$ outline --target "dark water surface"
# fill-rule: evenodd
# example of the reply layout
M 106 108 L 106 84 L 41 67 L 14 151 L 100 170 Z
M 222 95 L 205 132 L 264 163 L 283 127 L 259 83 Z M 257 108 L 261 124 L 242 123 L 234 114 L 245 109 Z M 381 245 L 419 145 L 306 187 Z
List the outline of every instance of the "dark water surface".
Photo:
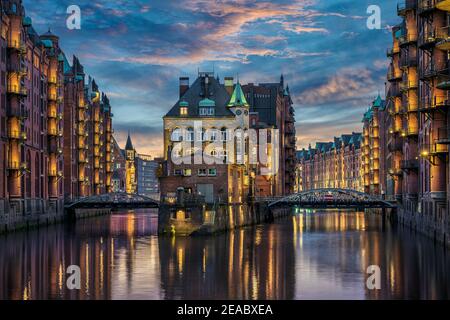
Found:
M 450 299 L 450 252 L 426 238 L 401 227 L 383 226 L 379 217 L 362 213 L 335 211 L 297 214 L 273 224 L 243 229 L 214 237 L 188 238 L 157 238 L 157 211 L 149 210 L 132 212 L 122 211 L 109 216 L 78 221 L 75 225 L 65 224 L 0 236 L 0 299 Z M 366 290 L 367 267 L 371 265 L 378 265 L 381 270 L 381 290 Z M 81 290 L 68 290 L 66 284 L 67 278 L 66 269 L 71 265 L 79 265 L 81 272 Z

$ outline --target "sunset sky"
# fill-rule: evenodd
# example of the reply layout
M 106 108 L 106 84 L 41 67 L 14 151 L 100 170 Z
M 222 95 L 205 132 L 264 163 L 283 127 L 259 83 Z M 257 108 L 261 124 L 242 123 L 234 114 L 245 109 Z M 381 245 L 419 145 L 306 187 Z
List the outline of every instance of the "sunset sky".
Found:
M 241 83 L 276 82 L 283 73 L 293 96 L 296 112 L 298 147 L 302 147 L 319 140 L 330 140 L 335 135 L 361 130 L 361 119 L 364 111 L 379 92 L 383 95 L 387 63 L 386 50 L 391 44 L 389 28 L 400 21 L 396 16 L 396 0 L 283 0 L 279 1 L 223 0 L 162 1 L 156 0 L 82 0 L 72 1 L 24 0 L 24 4 L 36 30 L 42 34 L 49 29 L 61 37 L 61 45 L 69 59 L 73 53 L 79 57 L 87 73 L 94 77 L 102 90 L 109 95 L 113 107 L 115 136 L 123 147 L 128 129 L 130 129 L 137 152 L 159 156 L 162 152 L 162 116 L 176 103 L 178 96 L 178 77 L 189 76 L 194 81 L 198 70 L 209 71 L 215 70 L 220 77 L 239 75 Z M 73 4 L 79 5 L 82 11 L 82 30 L 71 30 L 66 29 L 67 7 Z M 369 30 L 366 26 L 368 5 L 379 5 L 382 10 L 382 30 Z

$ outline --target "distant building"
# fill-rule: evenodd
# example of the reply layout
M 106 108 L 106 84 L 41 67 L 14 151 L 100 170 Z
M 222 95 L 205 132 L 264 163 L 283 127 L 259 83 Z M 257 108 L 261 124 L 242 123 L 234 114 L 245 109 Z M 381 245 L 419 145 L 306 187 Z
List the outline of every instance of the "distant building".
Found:
M 297 151 L 297 167 L 295 171 L 296 176 L 294 188 L 296 192 L 300 192 L 314 189 L 327 188 L 333 188 L 350 189 L 359 191 L 363 191 L 363 181 L 361 159 L 361 151 L 362 133 L 353 133 L 339 137 L 335 137 L 333 142 L 318 142 L 315 147 Z
M 137 189 L 137 193 L 141 195 L 154 196 L 159 194 L 159 184 L 158 180 L 157 173 L 159 167 L 159 163 L 151 158 L 153 157 L 148 155 L 138 154 L 136 158 L 136 167 Z
M 295 180 L 296 154 L 296 141 L 295 114 L 289 88 L 284 82 L 284 78 L 282 74 L 279 82 L 273 83 L 261 83 L 257 85 L 251 83 L 242 87 L 250 107 L 251 114 L 255 116 L 250 118 L 250 128 L 262 129 L 266 129 L 270 128 L 279 130 L 278 143 L 279 147 L 278 160 L 278 173 L 272 177 L 262 176 L 257 176 L 256 187 L 256 191 L 260 196 L 281 195 L 291 194 L 294 190 Z
M 136 152 L 131 141 L 131 137 L 128 133 L 128 136 L 124 152 L 126 163 L 126 180 L 125 189 L 126 193 L 133 194 L 135 194 L 137 190 L 136 187 L 137 186 L 136 179 L 136 162 L 135 164 L 136 156 Z
M 125 192 L 126 176 L 126 162 L 124 153 L 119 146 L 116 140 L 113 137 L 112 148 L 113 164 L 112 187 L 112 192 Z

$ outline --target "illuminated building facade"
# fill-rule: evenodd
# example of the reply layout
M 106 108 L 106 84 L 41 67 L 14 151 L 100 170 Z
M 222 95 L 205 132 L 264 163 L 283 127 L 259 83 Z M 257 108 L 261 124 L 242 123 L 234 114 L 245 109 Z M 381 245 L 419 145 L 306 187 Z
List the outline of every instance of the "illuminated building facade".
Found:
M 368 111 L 364 114 L 363 121 L 363 134 L 361 155 L 363 180 L 364 182 L 364 192 L 373 195 L 384 195 L 386 188 L 385 170 L 386 148 L 385 149 L 386 141 L 385 126 L 386 118 L 385 102 L 379 95 L 373 102 Z
M 137 193 L 136 172 L 136 152 L 133 146 L 131 139 L 130 134 L 128 134 L 127 142 L 126 143 L 125 150 L 123 151 L 125 159 L 125 178 L 126 176 L 125 189 L 126 193 L 133 194 Z
M 250 105 L 250 111 L 252 116 L 250 127 L 260 129 L 266 129 L 270 128 L 279 130 L 278 139 L 278 172 L 273 176 L 257 176 L 257 182 L 260 186 L 256 191 L 262 196 L 279 196 L 291 194 L 294 190 L 295 182 L 296 152 L 296 141 L 295 114 L 288 84 L 285 86 L 283 74 L 278 83 L 261 83 L 257 85 L 251 83 L 243 86 L 243 90 Z
M 332 188 L 351 189 L 359 191 L 363 191 L 363 180 L 361 174 L 362 169 L 361 156 L 362 133 L 353 133 L 339 137 L 335 137 L 333 142 L 318 142 L 314 148 L 303 149 L 297 152 L 297 160 L 295 186 L 295 191 L 300 192 L 314 189 L 327 188 Z
M 33 28 L 31 19 L 25 16 L 25 11 L 20 1 L 1 1 L 1 42 L 2 58 L 0 64 L 2 79 L 0 83 L 1 92 L 0 107 L 0 136 L 0 215 L 6 214 L 4 222 L 12 227 L 22 224 L 44 221 L 56 218 L 57 213 L 63 209 L 62 159 L 61 100 L 62 66 L 58 58 L 60 51 L 58 38 L 49 32 L 40 37 Z M 23 217 L 32 216 L 32 221 Z
M 0 42 L 1 50 L 0 71 L 2 78 L 0 85 L 0 214 L 4 216 L 0 228 L 14 228 L 29 224 L 39 224 L 59 218 L 63 210 L 63 200 L 98 193 L 106 193 L 112 174 L 112 166 L 109 175 L 107 163 L 111 157 L 109 145 L 111 141 L 112 127 L 110 106 L 106 96 L 101 96 L 94 82 L 85 85 L 83 69 L 76 57 L 71 67 L 59 45 L 59 38 L 50 31 L 40 35 L 34 29 L 30 18 L 25 16 L 25 10 L 20 0 L 1 1 L 1 23 Z M 88 167 L 88 150 L 93 152 L 92 163 L 100 162 L 98 173 Z M 87 138 L 86 121 L 91 121 L 92 143 Z M 88 179 L 94 183 L 92 187 L 86 182 Z M 88 109 L 86 104 L 92 104 L 92 108 Z M 99 149 L 95 149 L 97 138 Z M 87 98 L 87 92 L 92 95 Z
M 398 5 L 398 14 L 403 21 L 393 29 L 393 47 L 387 52 L 391 62 L 388 74 L 387 94 L 389 115 L 388 119 L 389 125 L 388 183 L 388 194 L 396 199 L 400 205 L 398 210 L 400 219 L 426 234 L 448 242 L 450 238 L 448 227 L 449 221 L 449 206 L 450 202 L 448 170 L 448 146 L 450 142 L 448 109 L 450 105 L 448 93 L 450 89 L 449 54 L 449 22 L 450 0 L 419 0 L 417 1 L 405 1 Z
M 195 82 L 190 87 L 188 78 L 180 78 L 180 99 L 164 117 L 164 161 L 160 179 L 161 196 L 174 196 L 181 186 L 188 193 L 203 196 L 207 203 L 220 203 L 239 204 L 247 200 L 250 176 L 246 159 L 248 154 L 242 144 L 237 143 L 233 153 L 229 153 L 227 146 L 236 129 L 249 130 L 249 111 L 250 107 L 239 83 L 235 84 L 232 78 L 226 78 L 224 84 L 214 77 L 214 73 L 200 72 Z M 199 164 L 195 164 L 194 156 L 204 154 Z M 180 159 L 179 164 L 173 161 L 172 156 L 174 151 Z M 196 121 L 201 122 L 201 128 L 195 129 Z
M 86 79 L 84 69 L 77 57 L 73 57 L 72 65 L 70 65 L 64 54 L 60 57 L 64 64 L 64 76 L 65 80 L 64 95 L 64 158 L 72 160 L 64 162 L 65 199 L 71 199 L 107 193 L 112 191 L 112 174 L 113 170 L 112 149 L 112 114 L 109 100 L 107 96 L 100 92 L 95 80 L 91 78 Z

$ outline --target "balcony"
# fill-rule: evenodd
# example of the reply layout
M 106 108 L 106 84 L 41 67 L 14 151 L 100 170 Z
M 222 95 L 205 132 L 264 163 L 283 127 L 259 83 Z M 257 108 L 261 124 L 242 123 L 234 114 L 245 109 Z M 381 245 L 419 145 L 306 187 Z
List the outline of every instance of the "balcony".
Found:
M 392 138 L 388 143 L 388 148 L 389 152 L 403 151 L 403 139 L 396 137 L 397 138 Z
M 413 90 L 418 88 L 418 81 L 411 81 L 405 80 L 400 83 L 400 90 L 404 92 L 406 91 Z
M 436 39 L 437 37 L 436 44 L 436 48 L 437 48 L 444 51 L 450 50 L 450 41 L 449 32 L 449 28 L 448 26 L 446 27 L 440 28 L 437 30 L 437 34 Z
M 417 1 L 415 0 L 402 0 L 404 1 L 400 1 L 397 5 L 397 14 L 400 16 L 405 16 L 408 11 L 415 10 L 417 7 Z
M 62 131 L 61 131 L 57 129 L 49 129 L 48 132 L 48 136 L 57 137 L 57 136 L 62 137 L 63 135 Z
M 49 177 L 62 177 L 63 175 L 62 171 L 53 170 L 49 170 L 49 174 L 48 172 Z
M 414 112 L 418 112 L 418 104 L 417 102 L 413 102 L 405 101 L 407 102 L 403 104 L 403 108 L 405 112 L 410 112 L 410 113 Z
M 24 64 L 20 63 L 10 63 L 8 66 L 8 72 L 11 73 L 15 73 L 22 77 L 28 73 L 27 68 Z
M 429 80 L 438 77 L 448 77 L 449 73 L 449 69 L 445 66 L 442 67 L 432 64 L 427 65 L 423 71 L 422 69 L 421 75 L 421 79 L 425 80 Z
M 417 56 L 415 55 L 405 54 L 404 56 L 403 54 L 400 60 L 400 67 L 404 69 L 404 68 L 415 67 L 417 66 Z
M 48 80 L 48 84 L 57 85 L 57 77 L 49 77 Z
M 438 128 L 438 136 L 436 140 L 436 143 L 439 144 L 450 144 L 450 127 L 445 127 L 441 128 Z
M 405 171 L 416 170 L 420 169 L 419 168 L 419 160 L 417 159 L 414 159 L 410 160 L 405 160 L 401 161 L 401 169 Z
M 16 50 L 19 54 L 24 55 L 27 53 L 26 43 L 25 45 L 23 42 L 16 40 L 11 40 L 10 38 L 7 45 L 8 49 Z
M 14 130 L 12 131 L 8 131 L 8 138 L 16 140 L 26 141 L 27 139 L 27 135 L 25 132 L 21 131 L 18 131 Z
M 27 170 L 27 164 L 23 162 L 9 161 L 7 165 L 7 169 L 10 170 Z
M 387 76 L 387 80 L 390 82 L 398 81 L 402 79 L 402 72 L 399 70 L 394 69 L 396 68 L 390 67 Z
M 403 174 L 402 168 L 401 167 L 397 167 L 395 166 L 393 167 L 388 169 L 388 174 L 392 176 L 402 176 Z
M 443 144 L 435 143 L 434 144 L 430 144 L 422 145 L 421 151 L 420 155 L 423 157 L 427 157 L 434 156 L 442 155 L 448 153 L 448 149 L 447 145 Z
M 418 38 L 418 35 L 415 33 L 410 33 L 403 35 L 398 38 L 399 44 L 401 47 L 404 46 L 416 43 Z
M 21 86 L 17 85 L 8 85 L 7 90 L 7 91 L 9 94 L 13 94 L 25 97 L 26 95 L 27 97 L 28 93 L 27 89 Z
M 431 12 L 436 8 L 435 4 L 436 0 L 419 0 L 419 6 L 418 10 L 421 15 L 427 14 Z
M 446 96 L 436 96 L 432 99 L 426 99 L 421 102 L 419 108 L 419 112 L 426 113 L 428 113 L 436 111 L 444 111 L 450 106 L 450 102 Z
M 419 130 L 419 128 L 418 127 L 414 127 L 410 126 L 412 127 L 405 128 L 404 135 L 408 137 L 413 137 L 418 136 Z
M 400 53 L 400 48 L 398 47 L 395 47 L 388 49 L 386 54 L 388 58 L 389 57 L 393 57 L 395 55 Z
M 450 12 L 450 0 L 436 0 L 436 5 L 435 5 L 437 9 L 444 11 Z

